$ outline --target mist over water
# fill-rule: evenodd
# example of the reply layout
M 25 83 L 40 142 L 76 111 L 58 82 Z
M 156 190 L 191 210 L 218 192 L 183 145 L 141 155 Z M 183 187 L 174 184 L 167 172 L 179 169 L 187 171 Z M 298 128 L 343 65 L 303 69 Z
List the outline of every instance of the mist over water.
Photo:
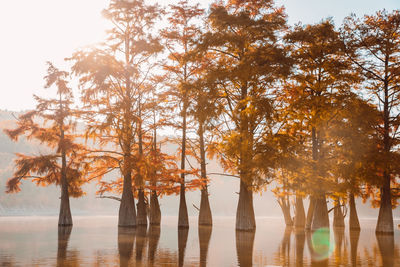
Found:
M 57 228 L 57 217 L 0 217 L 0 266 L 243 266 L 400 266 L 400 230 L 396 228 L 394 236 L 374 236 L 375 220 L 361 220 L 362 231 L 349 233 L 348 229 L 342 230 L 330 230 L 317 237 L 310 233 L 285 227 L 283 219 L 261 217 L 257 218 L 257 232 L 236 232 L 234 225 L 235 221 L 233 217 L 214 217 L 214 227 L 197 227 L 197 217 L 191 217 L 189 230 L 177 230 L 177 217 L 163 216 L 161 227 L 154 227 L 130 229 L 117 227 L 117 216 L 74 216 L 74 227 Z M 400 223 L 397 219 L 396 225 Z

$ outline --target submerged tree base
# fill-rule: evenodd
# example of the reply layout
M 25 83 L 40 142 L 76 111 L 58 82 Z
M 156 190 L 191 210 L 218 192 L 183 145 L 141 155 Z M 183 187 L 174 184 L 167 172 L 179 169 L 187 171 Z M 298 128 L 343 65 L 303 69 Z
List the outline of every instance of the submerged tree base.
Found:
M 236 230 L 241 231 L 254 231 L 256 228 L 255 217 L 253 205 L 253 192 L 247 188 L 247 186 L 242 180 L 240 183 L 240 187 L 239 198 L 236 216 Z

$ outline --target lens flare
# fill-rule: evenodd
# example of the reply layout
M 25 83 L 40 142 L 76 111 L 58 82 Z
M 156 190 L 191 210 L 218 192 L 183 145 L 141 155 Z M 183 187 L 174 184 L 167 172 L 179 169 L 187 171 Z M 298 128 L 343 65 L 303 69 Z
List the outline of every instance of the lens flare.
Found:
M 319 228 L 312 234 L 312 238 L 311 240 L 313 255 L 313 259 L 319 261 L 326 259 L 331 255 L 334 249 L 334 241 L 330 239 L 330 232 L 329 228 Z

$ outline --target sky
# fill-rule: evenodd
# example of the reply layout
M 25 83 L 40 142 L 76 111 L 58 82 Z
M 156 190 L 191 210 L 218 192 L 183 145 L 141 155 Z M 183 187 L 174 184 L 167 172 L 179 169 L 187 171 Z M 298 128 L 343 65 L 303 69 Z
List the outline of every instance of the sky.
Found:
M 49 89 L 44 89 L 44 77 L 46 73 L 46 61 L 51 61 L 61 68 L 66 67 L 63 59 L 70 56 L 77 48 L 95 44 L 103 40 L 108 23 L 101 15 L 101 10 L 106 7 L 110 0 L 0 0 L 0 110 L 20 111 L 35 108 L 35 103 L 31 95 L 45 96 L 49 94 Z M 291 25 L 300 21 L 304 24 L 318 22 L 323 18 L 332 17 L 338 26 L 349 13 L 354 13 L 359 16 L 366 14 L 372 14 L 377 11 L 384 8 L 388 10 L 400 9 L 400 0 L 276 0 L 277 5 L 284 5 Z M 205 8 L 212 0 L 190 0 L 191 3 L 200 2 Z M 176 1 L 162 1 L 156 1 L 162 6 Z

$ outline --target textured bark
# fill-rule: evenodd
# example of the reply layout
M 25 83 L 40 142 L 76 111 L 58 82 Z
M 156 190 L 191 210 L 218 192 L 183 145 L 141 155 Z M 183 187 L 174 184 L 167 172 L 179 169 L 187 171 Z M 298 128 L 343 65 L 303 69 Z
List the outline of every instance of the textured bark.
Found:
M 132 189 L 132 183 L 131 174 L 129 171 L 124 177 L 123 187 L 123 191 L 120 204 L 119 213 L 118 226 L 123 227 L 136 227 L 136 212 Z
M 179 267 L 180 267 L 184 266 L 184 261 L 185 253 L 187 242 L 189 229 L 186 227 L 184 228 L 178 228 L 178 263 Z
M 320 195 L 316 200 L 314 214 L 312 222 L 311 228 L 313 231 L 318 229 L 321 228 L 329 228 L 329 219 L 327 206 L 326 199 L 325 195 Z
M 304 229 L 298 228 L 296 229 L 295 230 L 295 235 L 296 253 L 296 266 L 300 267 L 304 265 L 303 257 L 304 255 L 305 238 L 305 234 Z
M 161 212 L 157 194 L 156 191 L 152 190 L 150 198 L 150 214 L 149 221 L 150 225 L 160 225 L 161 221 Z
M 342 210 L 340 202 L 340 200 L 339 200 L 335 203 L 334 212 L 333 227 L 338 228 L 344 228 L 345 226 L 344 220 L 344 216 Z
M 240 187 L 239 198 L 236 216 L 236 230 L 243 231 L 254 231 L 256 228 L 255 217 L 253 205 L 253 192 L 247 188 L 246 184 L 242 181 L 240 181 Z
M 390 234 L 376 234 L 376 237 L 381 257 L 382 257 L 382 265 L 380 266 L 389 267 L 393 267 L 395 263 L 395 252 L 394 239 L 394 235 Z
M 383 187 L 381 189 L 381 200 L 378 218 L 376 229 L 376 233 L 379 234 L 394 234 L 394 226 L 392 208 L 391 200 L 390 181 L 390 177 L 386 172 L 384 175 L 384 179 L 385 179 Z
M 253 266 L 252 262 L 253 254 L 253 250 L 255 234 L 255 231 L 236 231 L 236 248 L 237 252 L 238 266 L 242 267 Z
M 178 228 L 188 228 L 189 226 L 188 214 L 186 201 L 185 194 L 185 173 L 181 173 L 180 199 L 179 205 L 178 224 Z M 184 104 L 182 117 L 183 119 L 182 131 L 181 162 L 181 168 L 184 172 L 185 168 L 186 152 L 186 129 L 187 105 L 186 100 Z
M 134 266 L 138 266 L 142 265 L 143 251 L 145 247 L 147 239 L 147 227 L 143 225 L 138 225 L 136 231 L 136 265 Z
M 208 226 L 212 225 L 212 215 L 209 200 L 207 185 L 204 185 L 201 191 L 201 198 L 199 215 L 198 224 Z M 201 172 L 201 176 L 203 179 L 207 179 L 206 164 L 205 150 L 204 137 L 203 124 L 200 120 L 199 127 L 199 129 L 198 133 L 200 141 L 200 158 Z
M 160 227 L 157 225 L 150 225 L 148 232 L 148 237 L 149 241 L 148 248 L 148 260 L 149 266 L 154 266 L 155 257 L 159 241 L 160 237 Z
M 120 266 L 131 266 L 130 262 L 132 257 L 134 243 L 136 231 L 134 228 L 130 228 L 120 227 L 118 229 L 118 248 L 120 260 Z
M 139 225 L 143 226 L 147 226 L 147 205 L 145 201 L 144 191 L 143 189 L 139 189 L 138 192 L 138 197 L 137 212 L 136 223 L 139 227 Z
M 278 200 L 278 202 L 280 206 L 283 213 L 286 226 L 293 226 L 293 222 L 290 211 L 290 203 L 288 199 L 283 197 L 280 197 Z
M 199 226 L 198 233 L 199 238 L 200 256 L 200 267 L 206 267 L 207 265 L 207 259 L 209 244 L 211 236 L 212 231 L 212 227 L 208 226 Z
M 357 256 L 358 245 L 360 234 L 360 230 L 358 229 L 359 230 L 354 230 L 350 231 L 350 248 L 351 266 L 355 267 L 358 266 L 360 265 L 358 264 L 357 263 L 358 254 Z
M 72 229 L 72 226 L 59 226 L 58 229 L 58 239 L 57 258 L 57 264 L 56 262 L 57 267 L 60 267 L 68 265 L 67 264 L 66 259 L 67 261 L 67 250 L 68 244 Z
M 294 226 L 297 228 L 304 228 L 306 223 L 306 220 L 304 206 L 302 197 L 296 195 L 295 213 L 294 222 Z
M 349 200 L 349 210 L 350 208 L 349 215 L 349 226 L 350 230 L 354 230 L 359 231 L 360 229 L 360 225 L 356 208 L 354 193 L 350 193 Z
M 314 214 L 315 206 L 315 202 L 316 202 L 314 197 L 310 196 L 310 200 L 308 209 L 307 213 L 305 229 L 308 230 L 310 230 Z

